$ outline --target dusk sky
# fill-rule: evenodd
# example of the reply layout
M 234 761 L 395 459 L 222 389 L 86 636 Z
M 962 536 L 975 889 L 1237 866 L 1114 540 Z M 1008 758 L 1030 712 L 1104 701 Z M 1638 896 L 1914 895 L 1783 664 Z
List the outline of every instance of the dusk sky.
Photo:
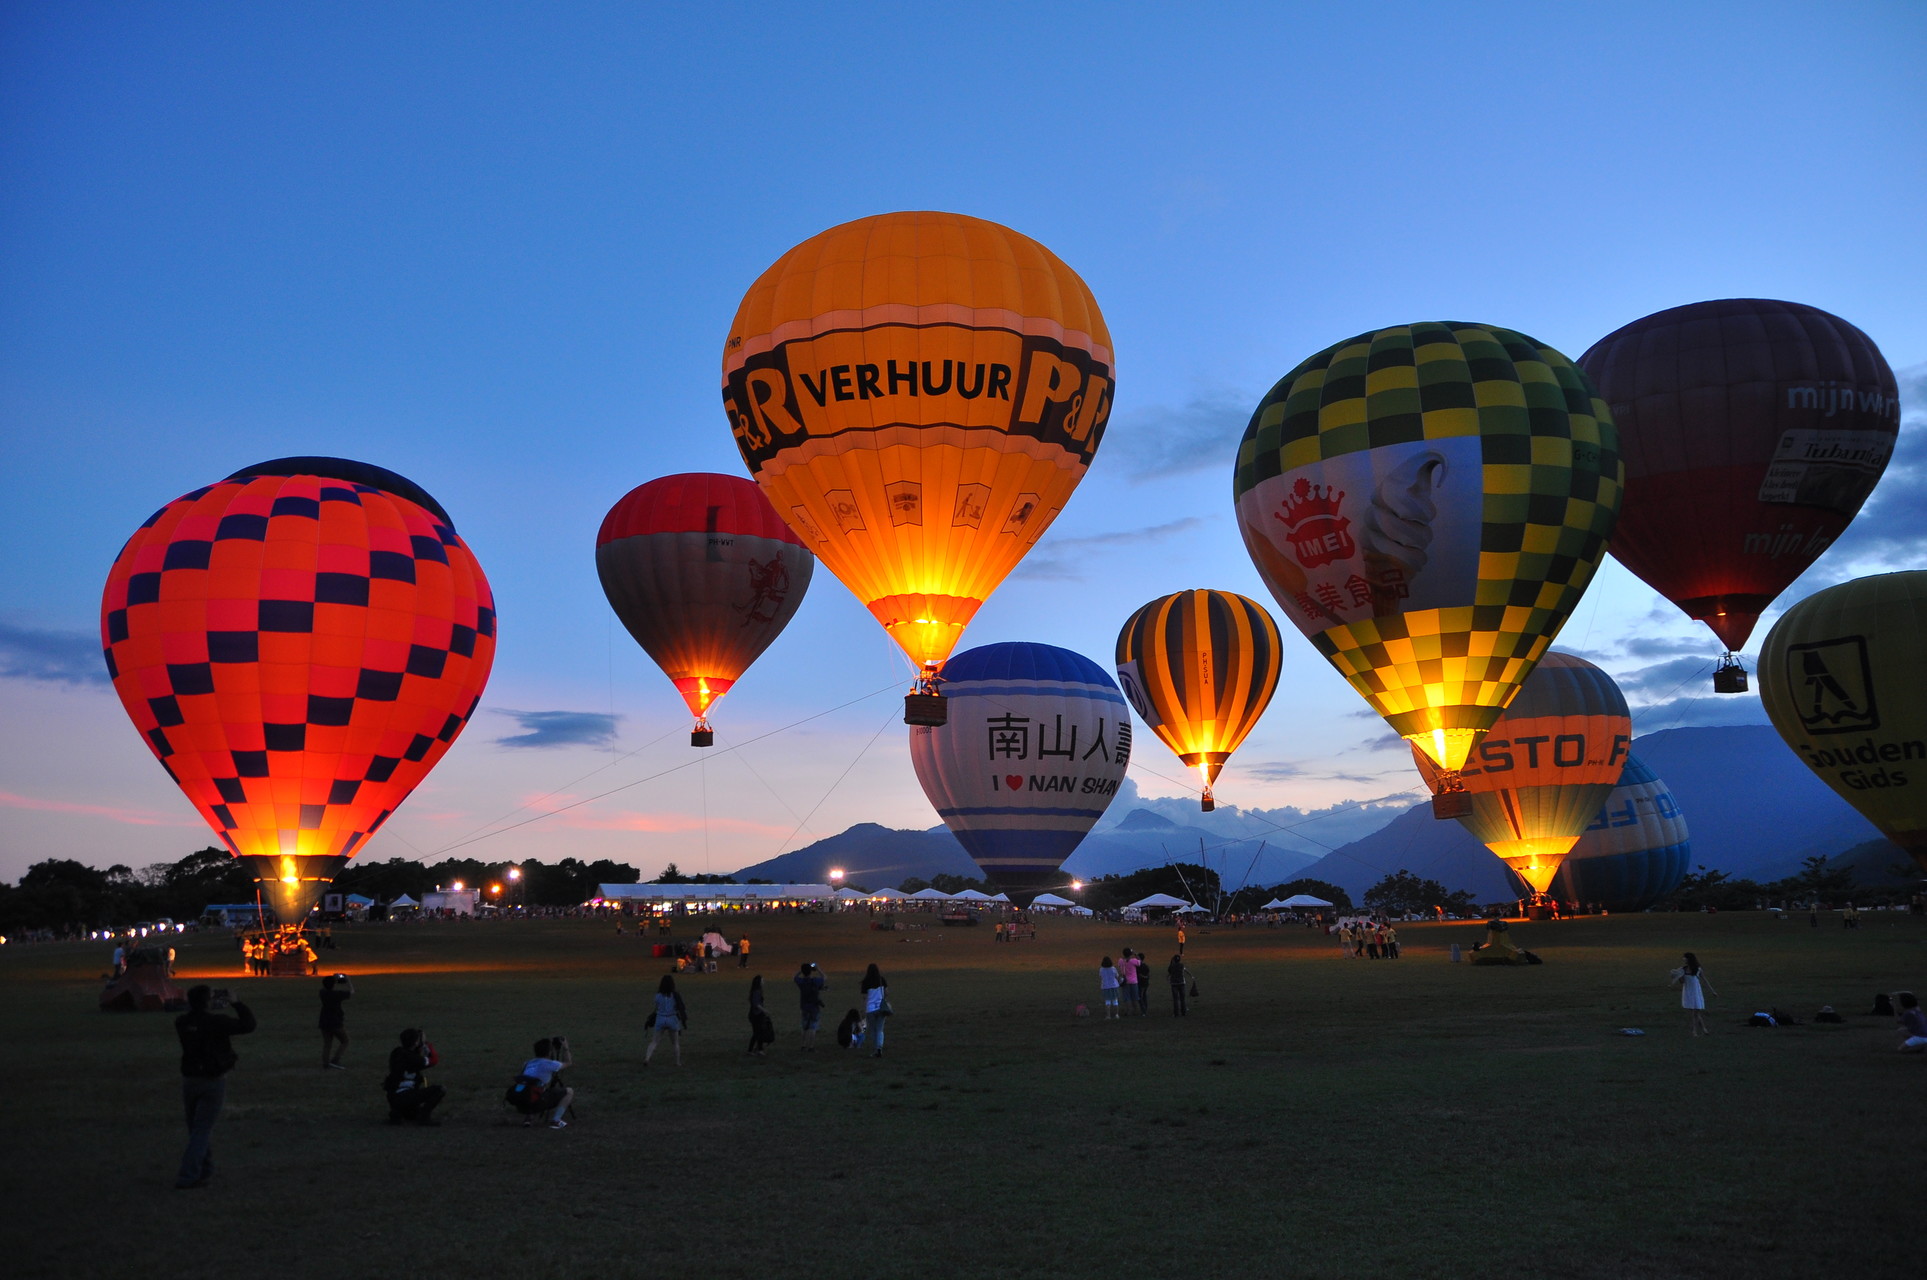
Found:
M 941 209 L 996 220 L 1044 243 L 1089 282 L 1116 341 L 1118 382 L 1111 428 L 1076 498 L 963 639 L 1049 641 L 1110 665 L 1119 624 L 1155 594 L 1209 585 L 1273 604 L 1238 540 L 1230 498 L 1235 445 L 1258 398 L 1303 357 L 1362 330 L 1420 320 L 1470 320 L 1516 328 L 1576 357 L 1601 335 L 1650 312 L 1699 299 L 1748 296 L 1809 302 L 1865 329 L 1900 376 L 1905 408 L 1899 452 L 1855 527 L 1779 603 L 1869 571 L 1927 567 L 1927 7 L 1914 3 L 1355 6 L 945 5 L 7 4 L 0 13 L 0 544 L 0 878 L 49 856 L 143 867 L 213 842 L 120 710 L 99 655 L 100 588 L 121 542 L 166 501 L 251 463 L 286 455 L 337 454 L 400 471 L 440 500 L 491 578 L 501 641 L 482 713 L 361 857 L 615 858 L 643 868 L 730 871 L 865 821 L 918 829 L 936 823 L 907 759 L 903 660 L 862 606 L 823 570 L 789 630 L 716 709 L 717 750 L 692 752 L 681 700 L 611 615 L 595 577 L 594 537 L 605 510 L 635 484 L 678 470 L 744 474 L 717 392 L 723 339 L 743 291 L 784 250 L 833 224 L 894 209 Z M 1408 752 L 1292 629 L 1273 706 L 1218 784 L 1222 804 L 1311 810 L 1420 789 Z M 1638 730 L 1765 720 L 1757 698 L 1710 694 L 1719 643 L 1610 561 L 1557 643 L 1611 670 L 1638 708 Z M 1189 794 L 1188 772 L 1146 732 L 1130 775 L 1143 795 Z

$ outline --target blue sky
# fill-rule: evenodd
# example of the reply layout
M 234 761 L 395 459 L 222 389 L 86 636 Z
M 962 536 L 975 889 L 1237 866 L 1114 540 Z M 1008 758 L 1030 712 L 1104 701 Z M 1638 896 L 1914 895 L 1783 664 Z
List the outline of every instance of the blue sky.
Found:
M 610 617 L 593 573 L 593 534 L 606 507 L 640 481 L 677 470 L 742 471 L 716 393 L 722 338 L 744 289 L 781 251 L 831 224 L 883 210 L 939 207 L 1002 221 L 1054 248 L 1093 288 L 1115 337 L 1120 379 L 1112 428 L 1078 497 L 965 637 L 1056 642 L 1107 662 L 1118 624 L 1146 598 L 1188 586 L 1219 586 L 1266 599 L 1230 519 L 1231 452 L 1256 398 L 1304 355 L 1371 326 L 1443 318 L 1503 323 L 1576 355 L 1605 332 L 1656 309 L 1713 296 L 1775 296 L 1823 306 L 1872 334 L 1910 390 L 1901 454 L 1857 527 L 1786 599 L 1878 567 L 1918 567 L 1927 488 L 1922 372 L 1926 366 L 1927 10 L 1914 3 L 1674 4 L 1425 6 L 845 6 L 12 4 L 0 14 L 0 545 L 0 877 L 50 855 L 139 866 L 199 848 L 209 837 L 126 722 L 97 662 L 98 590 L 120 541 L 157 505 L 247 463 L 296 452 L 360 457 L 413 477 L 448 508 L 490 575 L 501 608 L 501 649 L 482 715 L 364 857 L 433 855 L 458 844 L 481 858 L 586 856 L 729 871 L 860 821 L 933 823 L 907 762 L 892 646 L 838 582 L 821 573 L 793 626 L 718 710 L 720 751 L 691 766 L 680 701 Z M 1218 788 L 1228 804 L 1316 808 L 1411 787 L 1412 769 L 1340 679 L 1304 644 L 1291 653 L 1277 700 Z M 1694 697 L 1718 645 L 1610 565 L 1560 642 L 1604 662 L 1644 706 L 1641 728 L 1761 717 L 1756 699 Z M 1145 794 L 1179 793 L 1184 771 L 1145 734 L 1132 775 Z M 568 811 L 490 836 L 499 826 L 578 800 Z

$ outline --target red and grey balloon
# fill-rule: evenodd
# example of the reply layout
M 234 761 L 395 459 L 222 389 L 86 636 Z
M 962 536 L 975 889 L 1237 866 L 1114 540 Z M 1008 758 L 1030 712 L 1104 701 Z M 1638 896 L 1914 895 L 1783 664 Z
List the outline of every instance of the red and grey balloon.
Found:
M 632 489 L 608 512 L 597 535 L 597 571 L 611 606 L 633 638 L 667 674 L 695 718 L 691 744 L 706 747 L 714 742 L 707 713 L 780 634 L 800 605 L 811 579 L 815 558 L 776 513 L 755 482 L 710 472 L 665 476 Z

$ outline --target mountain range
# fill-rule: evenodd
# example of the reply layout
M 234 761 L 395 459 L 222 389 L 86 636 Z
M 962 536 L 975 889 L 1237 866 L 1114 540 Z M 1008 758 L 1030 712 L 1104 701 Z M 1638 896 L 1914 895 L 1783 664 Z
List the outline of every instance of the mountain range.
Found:
M 1206 815 L 1192 798 L 1142 796 L 1128 777 L 1109 810 L 1065 864 L 1066 876 L 1090 879 L 1180 860 L 1211 866 L 1227 886 L 1277 883 L 1303 876 L 1335 883 L 1357 897 L 1384 875 L 1403 868 L 1488 903 L 1516 896 L 1501 862 L 1455 822 L 1433 820 L 1428 803 L 1410 804 L 1405 796 L 1342 803 L 1322 810 L 1220 808 Z M 1855 867 L 1858 883 L 1873 884 L 1908 858 L 1809 771 L 1767 725 L 1676 728 L 1642 736 L 1633 748 L 1670 787 L 1692 831 L 1692 864 L 1766 882 L 1794 874 L 1807 857 L 1821 855 Z M 804 848 L 740 869 L 735 878 L 822 883 L 832 867 L 842 868 L 849 883 L 875 889 L 942 874 L 972 877 L 982 874 L 944 826 L 905 831 L 864 822 Z

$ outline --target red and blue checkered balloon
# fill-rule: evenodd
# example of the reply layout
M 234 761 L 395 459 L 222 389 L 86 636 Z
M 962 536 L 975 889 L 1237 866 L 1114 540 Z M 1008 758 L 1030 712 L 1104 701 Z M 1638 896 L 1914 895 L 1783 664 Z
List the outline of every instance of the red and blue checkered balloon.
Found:
M 246 862 L 283 922 L 299 921 L 347 859 L 360 850 L 446 752 L 477 707 L 495 655 L 494 600 L 481 568 L 440 505 L 417 485 L 380 467 L 334 458 L 302 457 L 247 468 L 163 506 L 128 539 L 109 575 L 101 603 L 104 658 L 117 693 L 153 753 L 229 849 Z

